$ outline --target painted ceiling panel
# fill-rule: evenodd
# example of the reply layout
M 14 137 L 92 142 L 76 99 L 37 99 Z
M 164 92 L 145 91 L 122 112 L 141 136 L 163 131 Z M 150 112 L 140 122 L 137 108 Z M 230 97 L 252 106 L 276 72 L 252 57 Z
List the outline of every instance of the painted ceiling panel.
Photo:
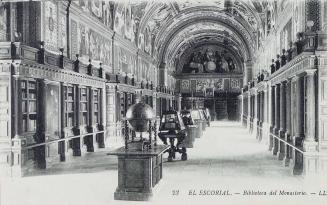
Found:
M 228 46 L 240 61 L 245 61 L 250 60 L 258 45 L 258 38 L 257 34 L 262 35 L 264 15 L 261 15 L 269 5 L 267 2 L 256 0 L 181 0 L 160 2 L 156 1 L 127 0 L 116 4 L 116 11 L 115 15 L 118 23 L 114 27 L 115 31 L 122 34 L 126 38 L 135 42 L 138 48 L 151 55 L 156 59 L 158 65 L 164 63 L 167 65 L 177 65 L 176 59 L 180 58 L 184 52 L 190 52 L 189 49 L 193 49 L 197 46 L 207 44 L 214 44 L 224 46 Z M 131 25 L 124 28 L 120 27 L 122 19 Z M 123 4 L 124 10 L 121 4 Z

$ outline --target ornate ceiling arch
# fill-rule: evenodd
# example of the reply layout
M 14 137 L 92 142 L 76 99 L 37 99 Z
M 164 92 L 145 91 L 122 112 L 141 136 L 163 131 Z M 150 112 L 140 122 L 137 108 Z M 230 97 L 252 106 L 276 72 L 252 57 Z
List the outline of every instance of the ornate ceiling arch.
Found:
M 216 27 L 223 27 L 219 30 L 230 30 L 232 34 L 238 38 L 242 43 L 242 47 L 247 48 L 243 55 L 246 60 L 251 59 L 255 48 L 256 42 L 255 34 L 253 35 L 254 30 L 250 29 L 246 27 L 235 18 L 233 18 L 224 11 L 220 11 L 214 8 L 206 7 L 200 6 L 202 7 L 189 8 L 182 11 L 172 19 L 168 21 L 166 25 L 162 26 L 159 32 L 155 42 L 155 46 L 159 50 L 155 54 L 158 60 L 164 62 L 166 61 L 165 57 L 167 57 L 166 53 L 170 50 L 176 50 L 176 48 L 170 44 L 180 33 L 188 27 L 193 26 L 194 24 L 206 22 L 212 22 L 216 24 Z M 207 29 L 207 32 L 212 33 L 217 30 L 214 26 L 211 31 Z
M 229 48 L 241 61 L 245 62 L 252 59 L 254 53 L 257 48 L 257 33 L 263 26 L 260 13 L 265 5 L 255 0 L 182 0 L 166 2 L 158 2 L 154 1 L 143 2 L 141 8 L 138 3 L 133 4 L 135 13 L 140 13 L 140 7 L 143 12 L 134 18 L 138 19 L 138 25 L 136 37 L 136 43 L 138 47 L 153 56 L 158 65 L 164 63 L 167 65 L 176 65 L 176 57 L 179 57 L 187 50 L 206 43 L 224 46 L 227 41 Z M 200 26 L 202 25 L 210 24 L 210 26 Z
M 178 59 L 185 50 L 190 48 L 194 46 L 194 45 L 206 43 L 209 44 L 219 44 L 223 45 L 225 44 L 229 46 L 237 56 L 240 60 L 244 61 L 244 58 L 248 58 L 247 53 L 247 49 L 244 45 L 241 39 L 237 36 L 229 29 L 213 22 L 206 23 L 198 23 L 191 26 L 186 27 L 177 34 L 172 40 L 169 44 L 175 49 L 168 49 L 164 57 L 166 59 L 171 59 L 174 61 Z M 176 65 L 176 62 L 166 62 L 171 64 Z

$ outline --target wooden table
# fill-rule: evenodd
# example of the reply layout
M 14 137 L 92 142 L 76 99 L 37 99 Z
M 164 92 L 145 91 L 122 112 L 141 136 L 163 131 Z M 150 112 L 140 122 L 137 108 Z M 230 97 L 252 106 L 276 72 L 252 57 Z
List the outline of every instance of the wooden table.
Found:
M 166 150 L 170 147 L 167 145 L 156 145 L 152 149 L 141 151 L 133 146 L 129 146 L 129 149 L 127 150 L 123 147 L 119 148 L 108 153 L 108 155 L 116 155 L 118 158 L 118 186 L 114 194 L 114 200 L 148 201 L 152 196 L 152 190 L 155 186 L 162 178 L 162 156 L 165 150 Z

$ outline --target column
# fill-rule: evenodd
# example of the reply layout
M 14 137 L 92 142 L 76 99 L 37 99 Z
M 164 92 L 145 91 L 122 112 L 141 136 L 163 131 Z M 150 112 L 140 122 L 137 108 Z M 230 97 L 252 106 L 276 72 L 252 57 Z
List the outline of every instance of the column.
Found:
M 76 113 L 75 117 L 76 121 L 74 132 L 75 137 L 76 136 L 80 135 L 80 126 L 79 128 L 80 122 L 80 86 L 78 86 L 75 88 L 76 104 L 75 102 L 76 108 Z M 81 156 L 81 141 L 83 138 L 82 139 L 79 137 L 77 137 L 72 139 L 72 142 L 73 156 Z
M 286 103 L 286 119 L 285 140 L 289 143 L 291 144 L 292 143 L 291 138 L 291 108 L 292 110 L 291 102 L 292 98 L 291 97 L 292 93 L 291 92 L 291 82 L 292 81 L 288 80 L 286 82 L 286 89 L 285 93 L 286 99 L 285 97 Z M 286 149 L 285 166 L 289 166 L 291 157 L 292 155 L 292 150 L 290 146 L 286 145 Z
M 260 129 L 259 130 L 259 141 L 261 141 L 262 137 L 262 130 L 263 114 L 263 91 L 261 91 L 259 97 L 260 97 L 259 100 L 259 121 L 258 125 Z
M 263 103 L 263 136 L 262 136 L 264 140 L 265 144 L 267 144 L 267 139 L 269 135 L 268 118 L 269 109 L 268 98 L 269 100 L 268 96 L 268 92 L 266 88 L 263 92 L 263 100 L 264 98 Z
M 258 95 L 257 90 L 254 91 L 253 100 L 253 107 L 254 111 L 253 122 L 253 130 L 256 137 L 257 139 L 257 131 L 258 115 Z
M 291 120 L 290 138 L 292 145 L 295 145 L 295 141 L 297 129 L 297 82 L 299 78 L 298 76 L 295 76 L 291 78 L 291 110 L 290 114 Z M 292 165 L 290 165 L 294 167 L 295 159 L 295 150 L 292 146 L 290 149 L 291 157 L 292 160 L 289 162 L 293 164 Z
M 159 85 L 162 86 L 167 86 L 167 69 L 164 67 L 166 67 L 166 63 L 162 62 L 159 67 Z
M 271 86 L 270 88 L 271 92 L 271 97 L 270 101 L 271 105 L 271 115 L 270 113 L 271 119 L 270 131 L 269 142 L 269 150 L 271 151 L 273 147 L 273 136 L 272 138 L 271 134 L 274 134 L 275 122 L 275 105 L 276 91 L 275 86 Z
M 279 136 L 281 139 L 285 139 L 285 133 L 286 115 L 285 117 L 286 109 L 286 104 L 285 97 L 286 99 L 285 93 L 286 85 L 285 87 L 285 82 L 282 82 L 280 85 L 280 123 Z M 285 156 L 285 143 L 282 141 L 280 141 L 279 148 L 279 154 L 278 158 L 279 160 L 283 160 Z
M 37 85 L 36 85 L 39 90 L 40 95 L 37 96 L 38 110 L 41 113 L 37 115 L 37 126 L 35 138 L 36 143 L 44 143 L 46 139 L 45 136 L 45 108 L 46 97 L 45 92 L 45 84 L 44 80 L 39 79 L 36 81 Z M 47 146 L 43 145 L 42 146 L 38 146 L 33 148 L 34 152 L 34 158 L 36 167 L 40 169 L 45 169 L 46 167 L 46 147 Z
M 264 95 L 265 95 L 264 91 L 261 92 L 260 109 L 260 128 L 261 126 L 260 132 L 259 139 L 261 142 L 264 132 L 263 132 L 264 130 L 264 108 L 265 110 L 264 106 L 265 102 L 264 101 Z
M 247 98 L 248 102 L 248 109 L 247 124 L 247 129 L 250 130 L 251 114 L 252 116 L 251 111 L 251 98 L 250 89 L 248 92 L 248 100 Z M 248 87 L 250 85 L 249 83 Z
M 244 95 L 243 90 L 242 90 L 240 102 L 240 117 L 241 125 L 243 125 L 243 121 L 244 109 Z
M 58 150 L 60 157 L 60 161 L 65 161 L 66 159 L 65 152 L 66 154 L 66 145 L 65 141 L 62 141 L 58 143 Z M 60 104 L 60 112 L 63 113 L 65 112 L 65 105 L 64 98 L 65 94 L 64 93 L 63 82 L 61 82 L 60 85 L 60 97 L 61 95 Z M 60 121 L 61 133 L 60 138 L 65 138 L 65 134 L 64 130 L 65 126 L 65 118 L 64 114 L 61 114 L 60 117 Z
M 248 61 L 244 63 L 245 71 L 244 73 L 244 77 L 243 80 L 245 86 L 247 81 L 248 82 L 250 79 L 251 81 L 252 72 L 252 68 L 253 66 L 252 61 Z M 248 88 L 250 89 L 250 85 Z
M 274 133 L 272 133 L 276 136 L 278 136 L 280 127 L 280 84 L 277 84 L 275 87 L 275 122 Z M 273 154 L 276 155 L 277 155 L 279 147 L 278 145 L 279 145 L 278 139 L 274 138 L 274 145 Z
M 107 147 L 111 146 L 111 148 L 114 143 L 117 143 L 118 139 L 116 129 L 117 131 L 116 119 L 117 119 L 116 115 L 118 115 L 118 106 L 116 96 L 116 88 L 115 84 L 111 83 L 107 83 L 106 86 L 106 112 L 106 123 L 105 142 L 105 147 Z
M 304 151 L 309 152 L 313 152 L 317 150 L 316 148 L 317 144 L 315 140 L 316 119 L 315 98 L 316 89 L 315 88 L 315 74 L 316 70 L 311 69 L 313 70 L 307 70 L 306 73 L 306 88 L 305 86 L 306 92 L 306 121 L 306 130 L 304 144 Z
M 296 115 L 296 121 L 295 134 L 294 145 L 297 147 L 302 148 L 302 144 L 304 137 L 304 94 L 303 90 L 304 88 L 303 81 L 303 77 L 299 77 L 297 78 L 296 89 L 296 111 L 295 109 Z M 293 174 L 298 175 L 298 174 L 302 174 L 303 170 L 303 154 L 296 150 L 295 149 L 294 156 L 294 163 Z
M 244 102 L 243 111 L 243 122 L 244 124 L 242 125 L 246 127 L 247 125 L 247 120 L 244 119 L 247 119 L 248 113 L 248 103 L 247 94 L 246 92 L 243 96 L 243 104 Z
M 256 137 L 258 141 L 260 138 L 260 126 L 261 116 L 260 112 L 261 106 L 261 92 L 258 92 L 257 95 L 257 102 L 256 100 L 257 108 L 257 124 L 256 122 L 257 127 L 256 131 L 257 131 Z
M 180 95 L 179 93 L 175 95 L 177 106 L 177 110 L 180 111 L 182 110 L 181 105 L 181 93 Z
M 251 127 L 250 129 L 251 133 L 253 132 L 254 118 L 255 115 L 254 106 L 255 108 L 254 103 L 254 95 L 251 95 L 251 119 L 250 117 L 251 125 L 250 123 Z
M 303 90 L 304 88 L 303 81 L 303 77 L 299 77 L 297 81 L 296 97 L 297 97 L 296 101 L 297 105 L 296 113 L 297 115 L 296 117 L 297 121 L 296 134 L 296 138 L 300 138 L 302 140 L 304 137 L 304 99 L 304 94 Z

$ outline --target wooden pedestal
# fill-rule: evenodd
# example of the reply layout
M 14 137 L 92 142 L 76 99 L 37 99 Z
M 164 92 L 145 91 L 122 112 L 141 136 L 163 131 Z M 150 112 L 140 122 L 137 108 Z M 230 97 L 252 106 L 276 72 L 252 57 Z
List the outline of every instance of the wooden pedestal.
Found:
M 134 147 L 130 147 L 126 151 L 124 146 L 111 152 L 107 155 L 117 155 L 118 159 L 118 186 L 114 194 L 114 199 L 117 200 L 144 201 L 146 201 L 150 199 L 152 195 L 152 190 L 162 177 L 162 156 L 165 150 L 166 150 L 170 147 L 166 145 L 158 145 L 149 150 L 140 151 Z

